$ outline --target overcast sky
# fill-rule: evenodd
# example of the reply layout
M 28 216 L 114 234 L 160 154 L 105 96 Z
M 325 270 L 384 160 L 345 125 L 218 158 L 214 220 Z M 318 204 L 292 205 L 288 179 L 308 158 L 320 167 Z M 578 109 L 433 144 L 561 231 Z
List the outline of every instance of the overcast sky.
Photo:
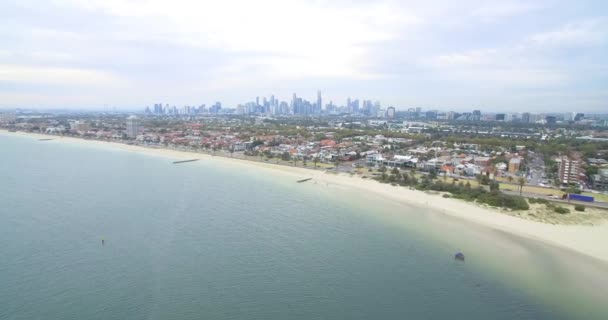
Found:
M 517 1 L 430 0 L 418 1 L 316 1 L 264 0 L 222 1 L 68 0 L 20 1 L 0 0 L 0 107 L 85 108 L 98 109 L 107 106 L 140 108 L 160 102 L 181 106 L 207 104 L 220 101 L 228 107 L 273 93 L 283 100 L 289 100 L 293 92 L 310 100 L 315 99 L 317 89 L 323 92 L 324 101 L 344 105 L 347 96 L 381 101 L 384 106 L 436 108 L 444 110 L 529 111 L 567 111 L 608 112 L 608 1 L 557 0 Z

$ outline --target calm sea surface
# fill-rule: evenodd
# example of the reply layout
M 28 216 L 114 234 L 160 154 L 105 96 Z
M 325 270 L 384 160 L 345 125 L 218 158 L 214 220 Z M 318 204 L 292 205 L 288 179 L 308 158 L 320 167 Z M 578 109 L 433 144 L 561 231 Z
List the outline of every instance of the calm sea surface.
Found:
M 608 270 L 605 265 L 548 246 L 471 225 L 444 216 L 331 186 L 310 182 L 299 184 L 291 177 L 266 170 L 231 165 L 212 159 L 173 166 L 170 159 L 99 147 L 0 135 L 0 319 L 447 319 L 608 319 Z M 467 263 L 454 262 L 453 253 L 462 249 Z

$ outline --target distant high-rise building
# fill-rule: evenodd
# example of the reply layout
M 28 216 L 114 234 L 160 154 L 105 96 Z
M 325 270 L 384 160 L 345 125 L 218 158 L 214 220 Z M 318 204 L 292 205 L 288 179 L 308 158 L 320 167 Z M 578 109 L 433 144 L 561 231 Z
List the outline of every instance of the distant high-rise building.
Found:
M 321 92 L 319 89 L 317 93 L 317 98 L 316 107 L 317 109 L 315 113 L 320 113 L 322 109 L 322 99 Z
M 454 120 L 456 116 L 456 113 L 453 111 L 449 111 L 448 113 L 447 111 L 446 118 L 448 120 Z
M 480 121 L 481 119 L 481 111 L 479 110 L 473 110 L 472 117 L 471 121 Z
M 290 106 L 293 113 L 295 113 L 295 110 L 298 109 L 299 109 L 297 105 L 297 97 L 295 93 L 293 93 L 292 102 L 291 101 L 291 106 Z
M 215 114 L 219 113 L 222 107 L 221 106 L 221 102 L 217 102 L 209 108 L 209 112 L 211 113 L 215 113 Z
M 437 119 L 438 111 L 436 110 L 431 110 L 427 111 L 425 116 L 427 120 L 435 120 Z
M 555 116 L 546 116 L 545 119 L 547 124 L 556 124 L 557 120 L 557 117 Z
M 349 97 L 347 98 L 347 102 L 346 109 L 347 107 L 347 112 L 350 112 L 348 113 L 352 112 L 352 105 L 351 98 Z
M 139 132 L 140 126 L 139 120 L 136 116 L 132 115 L 134 116 L 129 116 L 126 121 L 126 131 L 127 137 L 132 138 L 136 138 Z
M 390 119 L 393 119 L 395 116 L 395 108 L 391 106 L 392 107 L 388 107 L 386 113 L 386 117 Z
M 352 112 L 354 113 L 358 113 L 360 109 L 359 107 L 360 105 L 359 106 L 359 101 L 360 100 L 356 99 L 350 103 L 352 103 Z
M 530 113 L 526 112 L 524 113 L 522 113 L 521 119 L 523 123 L 530 123 L 531 117 L 530 118 Z
M 502 113 L 497 114 L 495 116 L 495 120 L 498 121 L 505 121 L 505 119 L 506 115 Z

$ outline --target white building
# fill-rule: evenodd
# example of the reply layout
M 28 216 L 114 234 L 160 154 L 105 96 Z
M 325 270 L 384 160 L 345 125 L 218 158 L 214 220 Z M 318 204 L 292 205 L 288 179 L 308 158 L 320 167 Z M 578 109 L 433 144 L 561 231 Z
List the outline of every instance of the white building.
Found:
M 126 122 L 126 126 L 127 130 L 126 131 L 127 137 L 132 138 L 136 138 L 139 132 L 140 128 L 140 124 L 139 119 L 135 116 L 131 116 L 127 118 Z

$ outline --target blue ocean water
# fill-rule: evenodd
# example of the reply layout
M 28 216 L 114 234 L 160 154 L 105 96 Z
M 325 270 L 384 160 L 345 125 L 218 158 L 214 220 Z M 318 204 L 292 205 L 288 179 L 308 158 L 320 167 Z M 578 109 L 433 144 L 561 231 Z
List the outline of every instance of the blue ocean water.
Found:
M 297 184 L 292 177 L 261 169 L 236 166 L 209 159 L 174 166 L 169 159 L 101 147 L 0 135 L 0 319 L 447 319 L 606 319 L 608 310 L 599 294 L 606 294 L 606 280 L 592 281 L 607 270 L 605 266 L 576 256 L 570 261 L 557 249 L 455 221 L 412 207 L 404 207 L 372 196 L 310 183 Z M 467 263 L 454 262 L 453 253 L 458 249 L 467 252 Z

